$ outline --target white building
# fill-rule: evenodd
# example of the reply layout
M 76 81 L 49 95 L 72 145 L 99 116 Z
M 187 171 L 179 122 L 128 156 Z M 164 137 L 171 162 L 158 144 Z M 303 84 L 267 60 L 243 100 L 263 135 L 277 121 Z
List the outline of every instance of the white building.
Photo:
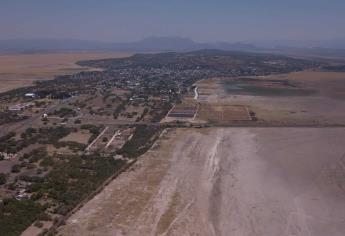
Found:
M 34 98 L 37 96 L 33 93 L 27 93 L 26 92 L 25 97 L 30 98 Z

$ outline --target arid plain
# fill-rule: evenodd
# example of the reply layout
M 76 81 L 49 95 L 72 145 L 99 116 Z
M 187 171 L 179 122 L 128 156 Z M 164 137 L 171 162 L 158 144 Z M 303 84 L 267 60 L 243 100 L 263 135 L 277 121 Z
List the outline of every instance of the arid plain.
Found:
M 170 131 L 166 137 L 161 140 L 160 146 L 148 153 L 129 171 L 110 184 L 105 190 L 84 206 L 81 210 L 71 217 L 61 231 L 61 235 L 248 235 L 344 235 L 345 201 L 343 197 L 345 184 L 344 175 L 344 129 L 322 128 L 222 128 L 197 131 L 191 130 Z
M 212 235 L 258 236 L 295 235 L 302 236 L 345 235 L 345 131 L 343 127 L 345 118 L 345 102 L 342 90 L 345 79 L 345 73 L 334 73 L 315 71 L 306 71 L 286 75 L 256 78 L 264 81 L 264 88 L 279 87 L 273 80 L 286 80 L 291 83 L 294 91 L 298 88 L 314 92 L 292 96 L 275 96 L 266 94 L 228 94 L 223 82 L 233 78 L 218 78 L 198 82 L 199 94 L 197 101 L 199 108 L 193 122 L 208 123 L 217 127 L 198 129 L 168 129 L 151 149 L 134 164 L 130 170 L 125 172 L 115 179 L 100 193 L 69 218 L 65 225 L 58 230 L 60 235 Z M 243 122 L 224 118 L 231 117 L 231 112 L 242 111 L 238 106 L 243 106 L 250 112 L 255 113 L 256 121 L 254 125 L 245 119 Z M 209 108 L 217 107 L 214 112 L 202 112 L 203 107 Z M 248 127 L 227 127 L 238 125 Z M 228 109 L 235 105 L 236 109 Z

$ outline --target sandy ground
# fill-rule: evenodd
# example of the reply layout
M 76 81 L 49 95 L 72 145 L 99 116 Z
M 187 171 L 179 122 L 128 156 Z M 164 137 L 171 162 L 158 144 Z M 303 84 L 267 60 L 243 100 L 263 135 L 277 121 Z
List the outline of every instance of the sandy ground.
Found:
M 90 68 L 87 68 L 76 65 L 75 62 L 82 60 L 125 57 L 132 55 L 124 52 L 112 52 L 106 53 L 102 52 L 82 53 L 67 53 L 44 53 L 22 54 L 0 54 L 0 80 L 1 84 L 0 88 L 0 92 L 8 91 L 8 90 L 20 87 L 32 85 L 33 81 L 52 79 L 57 75 L 70 74 L 77 73 L 81 71 L 90 70 Z
M 231 128 L 225 129 L 211 128 L 197 130 L 185 129 L 171 130 L 167 137 L 161 139 L 158 146 L 144 155 L 130 170 L 122 174 L 110 184 L 98 195 L 71 217 L 59 231 L 61 235 L 206 235 L 263 236 L 291 235 L 306 236 L 345 235 L 345 128 L 326 128 L 322 129 L 310 128 Z

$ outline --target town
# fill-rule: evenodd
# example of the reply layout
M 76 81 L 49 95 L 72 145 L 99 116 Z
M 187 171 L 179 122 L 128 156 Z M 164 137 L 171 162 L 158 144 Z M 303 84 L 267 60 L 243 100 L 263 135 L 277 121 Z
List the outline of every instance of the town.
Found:
M 196 82 L 213 78 L 270 75 L 297 71 L 323 65 L 321 63 L 309 60 L 294 59 L 282 56 L 209 50 L 184 53 L 138 54 L 128 58 L 82 61 L 78 65 L 101 68 L 103 71 L 91 71 L 70 75 L 58 76 L 53 80 L 39 81 L 34 86 L 16 89 L 0 94 L 1 109 L 0 114 L 0 189 L 1 207 L 8 213 L 0 216 L 0 235 L 18 234 L 32 224 L 44 234 L 53 232 L 77 207 L 95 194 L 106 182 L 131 165 L 137 158 L 148 150 L 166 127 L 181 124 L 184 118 L 195 118 L 198 108 Z M 255 114 L 241 107 L 237 112 L 241 112 L 244 122 L 255 122 Z M 206 125 L 192 122 L 188 127 Z M 188 96 L 192 102 L 188 104 L 183 100 Z

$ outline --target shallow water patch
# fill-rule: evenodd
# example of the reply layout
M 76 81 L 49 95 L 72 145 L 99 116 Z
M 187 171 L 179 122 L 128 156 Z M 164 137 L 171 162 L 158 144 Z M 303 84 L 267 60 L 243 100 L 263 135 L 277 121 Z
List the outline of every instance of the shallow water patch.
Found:
M 302 88 L 290 83 L 289 81 L 283 80 L 263 80 L 248 78 L 239 78 L 241 79 L 227 80 L 222 81 L 223 88 L 228 94 L 237 95 L 265 96 L 308 96 L 317 93 L 317 91 L 312 89 Z

